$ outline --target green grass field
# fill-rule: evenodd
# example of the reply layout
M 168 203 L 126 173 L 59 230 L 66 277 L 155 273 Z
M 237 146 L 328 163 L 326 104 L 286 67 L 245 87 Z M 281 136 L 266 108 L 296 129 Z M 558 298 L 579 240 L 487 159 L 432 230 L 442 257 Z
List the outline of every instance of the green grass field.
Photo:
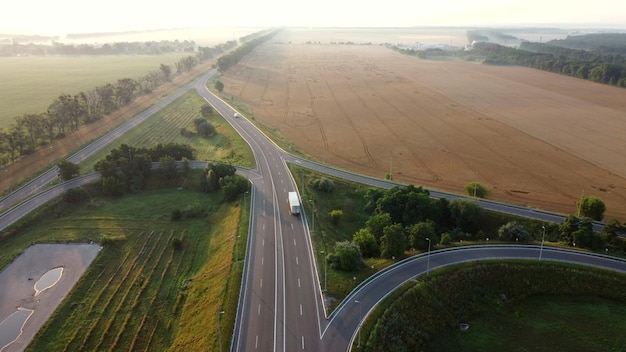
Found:
M 170 53 L 161 55 L 126 55 L 104 56 L 58 56 L 0 57 L 0 120 L 0 128 L 7 127 L 14 122 L 15 117 L 28 113 L 40 113 L 45 112 L 54 99 L 63 94 L 76 94 L 82 91 L 86 91 L 107 83 L 115 83 L 118 79 L 127 78 L 138 79 L 150 71 L 159 70 L 160 64 L 173 65 L 181 58 L 190 53 Z
M 122 144 L 127 144 L 136 147 L 152 147 L 158 143 L 177 143 L 190 144 L 196 151 L 195 160 L 218 160 L 236 165 L 248 167 L 254 167 L 255 163 L 252 152 L 248 145 L 224 119 L 216 112 L 207 120 L 216 127 L 217 135 L 207 138 L 197 136 L 187 137 L 180 134 L 181 128 L 186 128 L 190 131 L 195 131 L 193 119 L 200 117 L 200 108 L 207 102 L 194 91 L 190 91 L 141 124 L 117 139 L 98 153 L 85 161 L 81 165 L 82 173 L 92 172 L 97 161 L 103 158 L 113 149 Z
M 626 345 L 626 338 L 622 332 L 626 330 L 626 304 L 609 300 L 592 297 L 536 297 L 520 303 L 511 312 L 485 312 L 473 317 L 469 330 L 463 331 L 457 330 L 439 335 L 432 345 L 432 351 L 517 351 L 521 352 L 530 351 L 621 351 Z
M 237 234 L 247 234 L 247 223 L 240 224 L 240 220 L 247 220 L 247 216 L 241 216 L 241 202 L 221 203 L 221 195 L 210 196 L 201 192 L 177 189 L 147 191 L 117 199 L 95 198 L 86 205 L 67 210 L 65 216 L 41 220 L 19 235 L 3 240 L 3 248 L 22 247 L 32 242 L 83 241 L 108 238 L 102 251 L 28 348 L 32 351 L 50 350 L 61 351 L 94 350 L 102 351 L 125 350 L 167 350 L 174 345 L 194 350 L 218 350 L 216 317 L 239 292 L 238 282 L 228 282 L 237 275 L 231 274 L 232 258 Z M 171 210 L 199 204 L 206 212 L 205 216 L 173 222 L 169 218 Z M 223 340 L 229 342 L 236 311 L 229 308 L 228 314 L 232 319 L 222 318 Z M 182 247 L 176 250 L 172 244 L 174 238 L 182 239 Z M 246 237 L 241 242 L 244 249 Z

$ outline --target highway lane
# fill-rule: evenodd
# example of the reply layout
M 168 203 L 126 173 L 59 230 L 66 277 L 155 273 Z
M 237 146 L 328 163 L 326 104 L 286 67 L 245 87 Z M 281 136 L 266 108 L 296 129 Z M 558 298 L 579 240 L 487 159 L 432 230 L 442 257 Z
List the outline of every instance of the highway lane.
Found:
M 254 213 L 252 220 L 240 304 L 232 346 L 232 351 L 295 351 L 299 350 L 322 351 L 320 322 L 325 319 L 322 297 L 305 216 L 290 216 L 288 209 L 288 192 L 296 190 L 296 186 L 284 160 L 281 149 L 244 117 L 234 118 L 235 111 L 226 103 L 209 93 L 203 83 L 199 81 L 197 90 L 242 136 L 250 145 L 257 161 L 257 169 L 262 178 L 249 180 L 253 183 Z

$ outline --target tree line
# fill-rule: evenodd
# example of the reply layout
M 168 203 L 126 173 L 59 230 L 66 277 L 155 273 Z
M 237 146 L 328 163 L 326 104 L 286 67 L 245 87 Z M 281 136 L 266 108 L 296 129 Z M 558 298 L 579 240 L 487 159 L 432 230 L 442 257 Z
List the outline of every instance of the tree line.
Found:
M 233 66 L 239 62 L 244 56 L 250 52 L 256 47 L 268 40 L 282 29 L 275 29 L 273 30 L 269 30 L 267 33 L 250 40 L 246 42 L 236 49 L 229 53 L 220 57 L 217 63 L 218 69 L 222 72 Z
M 0 57 L 27 56 L 68 55 L 154 55 L 184 51 L 191 52 L 195 51 L 196 42 L 187 40 L 182 41 L 176 40 L 162 40 L 160 41 L 132 42 L 122 42 L 108 43 L 100 45 L 82 44 L 66 44 L 59 42 L 52 42 L 52 44 L 36 44 L 32 43 L 24 44 L 15 43 L 7 44 L 0 44 Z
M 365 202 L 365 212 L 371 214 L 364 227 L 355 232 L 350 240 L 336 242 L 333 253 L 326 256 L 330 266 L 338 270 L 350 271 L 360 269 L 363 265 L 363 258 L 401 259 L 409 252 L 418 250 L 423 251 L 438 245 L 448 245 L 454 242 L 477 240 L 489 240 L 490 234 L 493 240 L 517 243 L 542 240 L 544 235 L 547 241 L 562 243 L 568 246 L 603 251 L 626 253 L 626 224 L 621 224 L 616 220 L 610 220 L 600 233 L 593 231 L 593 220 L 601 220 L 605 209 L 604 204 L 599 198 L 591 196 L 582 197 L 578 203 L 580 216 L 569 215 L 562 224 L 545 223 L 538 221 L 517 219 L 513 217 L 495 214 L 487 211 L 474 199 L 457 199 L 450 201 L 444 198 L 434 199 L 426 189 L 410 185 L 405 187 L 395 187 L 389 190 L 369 189 L 362 195 Z
M 56 139 L 60 139 L 77 130 L 82 126 L 99 120 L 119 109 L 129 104 L 138 97 L 151 92 L 158 87 L 171 80 L 174 74 L 173 68 L 169 65 L 161 64 L 159 68 L 151 71 L 138 79 L 126 78 L 120 79 L 114 83 L 109 83 L 75 94 L 62 94 L 51 103 L 45 112 L 24 115 L 16 117 L 13 124 L 0 130 L 0 165 L 5 165 L 14 161 L 19 157 L 33 153 L 37 148 L 50 144 Z M 208 48 L 200 47 L 195 54 L 180 59 L 175 65 L 175 74 L 179 74 L 189 71 L 199 64 L 237 45 L 234 40 Z
M 466 59 L 482 59 L 484 64 L 507 65 L 519 65 L 588 80 L 595 82 L 621 87 L 626 87 L 626 58 L 618 54 L 608 54 L 563 48 L 549 44 L 535 43 L 522 43 L 519 49 L 512 48 L 492 43 L 477 43 L 472 50 L 458 53 Z

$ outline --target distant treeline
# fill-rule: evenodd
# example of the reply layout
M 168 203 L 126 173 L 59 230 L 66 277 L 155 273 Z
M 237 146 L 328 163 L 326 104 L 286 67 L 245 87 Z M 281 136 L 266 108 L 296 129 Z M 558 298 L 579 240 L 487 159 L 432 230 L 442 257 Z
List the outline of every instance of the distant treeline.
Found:
M 50 45 L 42 44 L 19 44 L 15 43 L 9 44 L 0 44 L 0 56 L 6 57 L 32 55 L 38 56 L 45 55 L 109 55 L 132 54 L 154 55 L 167 53 L 184 51 L 193 52 L 196 46 L 195 42 L 186 40 L 182 41 L 174 40 L 175 41 L 163 40 L 164 41 L 133 42 L 122 42 L 100 45 L 78 44 L 77 45 L 54 42 Z
M 460 53 L 461 56 L 467 59 L 475 59 L 482 58 L 483 63 L 499 65 L 519 65 L 589 80 L 600 83 L 622 87 L 626 87 L 626 58 L 620 55 L 589 52 L 558 47 L 549 44 L 533 43 L 524 43 L 517 49 L 490 43 L 476 43 L 473 50 Z
M 551 41 L 547 43 L 524 42 L 517 48 L 486 42 L 479 42 L 474 44 L 472 50 L 454 51 L 435 49 L 430 49 L 422 51 L 393 48 L 405 54 L 414 55 L 427 59 L 458 58 L 474 61 L 480 61 L 486 64 L 501 65 L 516 65 L 529 67 L 620 87 L 626 87 L 626 56 L 620 53 L 626 51 L 626 34 L 595 34 L 580 36 L 570 36 L 566 39 Z M 478 33 L 472 33 L 467 36 L 476 40 L 487 38 Z
M 224 55 L 218 59 L 217 65 L 220 71 L 224 71 L 238 63 L 243 57 L 254 49 L 254 48 L 268 40 L 282 29 L 275 29 L 273 30 L 269 30 L 262 32 L 265 34 L 258 36 L 246 36 L 249 38 L 256 37 L 253 39 L 251 39 L 240 46 L 240 47 L 228 54 Z
M 548 42 L 548 44 L 571 49 L 576 49 L 604 53 L 626 55 L 626 33 L 603 33 L 601 34 L 591 34 L 572 36 L 568 36 L 564 39 L 554 40 Z

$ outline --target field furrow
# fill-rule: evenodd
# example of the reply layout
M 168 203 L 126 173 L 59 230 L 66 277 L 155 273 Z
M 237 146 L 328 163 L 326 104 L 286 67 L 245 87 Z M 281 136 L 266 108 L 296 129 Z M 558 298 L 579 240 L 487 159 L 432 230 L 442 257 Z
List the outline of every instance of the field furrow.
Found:
M 144 286 L 139 281 L 147 282 L 148 278 L 144 274 L 146 270 L 153 271 L 166 248 L 168 241 L 164 240 L 162 234 L 157 234 L 152 242 L 147 251 L 138 255 L 149 259 L 140 262 L 133 266 L 133 276 L 124 280 L 120 285 L 120 289 L 115 293 L 119 293 L 123 286 L 125 286 L 121 294 L 116 294 L 115 300 L 117 304 L 113 310 L 109 313 L 109 317 L 103 329 L 98 342 L 96 345 L 96 350 L 102 350 L 106 346 L 116 347 L 113 341 L 118 334 L 116 333 L 121 327 L 116 325 L 123 325 L 124 310 L 128 312 L 128 314 L 132 314 L 132 304 L 127 304 L 132 295 L 139 296 Z M 155 265 L 151 268 L 147 269 L 150 265 Z

